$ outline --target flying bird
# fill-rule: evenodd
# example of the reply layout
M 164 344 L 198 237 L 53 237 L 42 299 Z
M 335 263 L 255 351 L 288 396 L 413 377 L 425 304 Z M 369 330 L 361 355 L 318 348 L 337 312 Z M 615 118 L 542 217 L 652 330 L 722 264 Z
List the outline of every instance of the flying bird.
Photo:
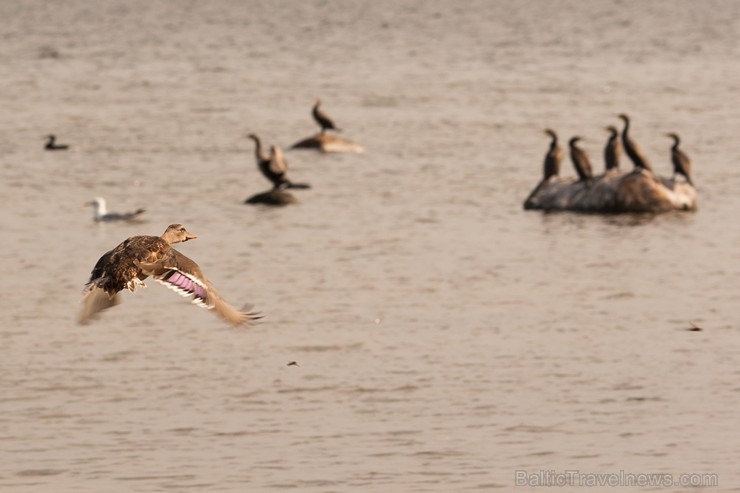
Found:
M 172 244 L 189 241 L 198 237 L 188 232 L 182 224 L 171 224 L 161 236 L 134 236 L 125 240 L 113 249 L 105 253 L 96 263 L 91 273 L 90 279 L 83 289 L 82 307 L 78 316 L 78 323 L 85 324 L 101 311 L 114 306 L 120 302 L 118 292 L 124 289 L 135 292 L 138 287 L 145 287 L 144 280 L 149 276 L 181 295 L 189 298 L 196 305 L 213 311 L 218 316 L 232 325 L 250 325 L 263 316 L 253 312 L 240 312 L 223 300 L 195 262 L 173 248 Z

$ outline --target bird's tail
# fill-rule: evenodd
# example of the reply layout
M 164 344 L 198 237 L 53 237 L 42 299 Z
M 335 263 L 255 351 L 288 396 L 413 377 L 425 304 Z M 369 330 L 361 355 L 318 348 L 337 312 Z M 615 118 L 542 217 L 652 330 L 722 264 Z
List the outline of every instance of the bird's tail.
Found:
M 82 325 L 89 323 L 100 311 L 117 305 L 120 301 L 117 295 L 110 296 L 102 287 L 94 285 L 89 285 L 83 292 L 82 306 L 79 311 L 78 316 L 78 323 Z

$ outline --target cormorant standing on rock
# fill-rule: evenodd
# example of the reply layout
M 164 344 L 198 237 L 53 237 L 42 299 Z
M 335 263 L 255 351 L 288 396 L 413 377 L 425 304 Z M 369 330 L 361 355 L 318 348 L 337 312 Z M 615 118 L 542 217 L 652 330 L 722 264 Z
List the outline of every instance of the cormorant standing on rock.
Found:
M 577 173 L 579 177 L 579 181 L 589 182 L 593 178 L 591 162 L 585 152 L 576 146 L 577 142 L 582 139 L 579 135 L 574 137 L 569 140 L 570 156 Z
M 622 134 L 622 140 L 625 152 L 632 161 L 636 167 L 652 171 L 652 167 L 642 151 L 639 147 L 628 135 L 629 126 L 630 122 L 629 117 L 625 114 L 621 114 L 617 116 L 624 121 L 624 128 Z
M 545 134 L 549 135 L 552 139 L 549 149 L 545 156 L 544 165 L 543 182 L 554 176 L 558 176 L 563 155 L 563 150 L 559 147 L 557 134 L 552 129 L 544 129 Z
M 614 169 L 618 169 L 621 150 L 621 145 L 619 139 L 619 131 L 613 126 L 607 126 L 606 129 L 611 134 L 608 140 L 604 151 L 605 165 L 606 171 Z
M 671 157 L 674 168 L 674 180 L 676 174 L 680 174 L 684 176 L 689 184 L 693 186 L 693 183 L 690 176 L 691 174 L 691 164 L 690 160 L 686 154 L 678 148 L 680 141 L 680 137 L 675 133 L 666 133 L 666 135 L 674 140 L 674 143 L 671 149 Z

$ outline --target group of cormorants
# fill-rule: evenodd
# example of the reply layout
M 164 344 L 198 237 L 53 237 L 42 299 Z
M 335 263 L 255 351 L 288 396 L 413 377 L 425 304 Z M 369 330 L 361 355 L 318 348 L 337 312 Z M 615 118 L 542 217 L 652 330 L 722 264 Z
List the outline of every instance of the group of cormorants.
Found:
M 604 127 L 610 134 L 604 150 L 605 169 L 608 173 L 612 170 L 618 170 L 622 148 L 633 163 L 635 170 L 642 170 L 653 171 L 652 166 L 642 150 L 629 135 L 630 119 L 625 113 L 617 115 L 624 123 L 620 143 L 618 130 L 613 126 Z M 583 149 L 579 148 L 576 144 L 584 138 L 575 135 L 569 141 L 570 157 L 580 181 L 589 182 L 594 178 L 592 164 L 590 159 Z M 558 135 L 552 130 L 547 128 L 544 132 L 552 138 L 551 143 L 545 157 L 544 164 L 543 183 L 559 174 L 562 159 L 564 154 L 562 149 L 558 144 Z M 683 176 L 688 183 L 693 186 L 691 175 L 691 164 L 687 155 L 679 149 L 680 137 L 674 132 L 664 134 L 674 140 L 671 150 L 671 156 L 674 172 L 674 179 L 677 174 Z
M 251 133 L 246 136 L 255 143 L 255 155 L 257 167 L 262 174 L 272 185 L 272 190 L 251 196 L 244 202 L 250 204 L 285 205 L 296 201 L 293 196 L 285 192 L 286 189 L 308 189 L 311 185 L 304 183 L 294 183 L 287 178 L 288 165 L 279 146 L 275 145 L 270 146 L 270 151 L 268 155 L 263 151 L 260 137 L 256 133 Z M 320 108 L 321 101 L 316 97 L 311 113 L 315 121 L 321 128 L 322 135 L 328 130 L 340 131 L 335 125 L 332 119 L 325 114 Z
M 180 224 L 171 224 L 160 237 L 147 235 L 130 237 L 102 256 L 96 263 L 83 292 L 82 307 L 78 315 L 78 323 L 87 323 L 102 311 L 118 304 L 120 300 L 118 293 L 125 289 L 135 292 L 138 288 L 144 286 L 144 280 L 150 277 L 181 295 L 188 298 L 196 305 L 210 310 L 226 322 L 235 325 L 250 325 L 262 318 L 261 314 L 244 309 L 238 310 L 222 299 L 213 285 L 203 274 L 198 264 L 175 249 L 171 245 L 198 238 Z M 247 199 L 246 203 L 262 203 L 272 205 L 283 205 L 292 201 L 286 189 L 310 188 L 309 184 L 293 183 L 287 177 L 287 165 L 280 147 L 271 145 L 269 155 L 263 152 L 260 138 L 251 132 L 247 137 L 254 141 L 257 167 L 272 185 L 271 190 Z M 143 209 L 127 214 L 107 213 L 105 199 L 97 198 L 87 204 L 95 207 L 95 221 L 130 220 L 142 213 Z M 319 109 L 320 101 L 316 98 L 312 112 L 314 118 L 321 128 L 322 135 L 328 130 L 337 130 L 332 120 Z

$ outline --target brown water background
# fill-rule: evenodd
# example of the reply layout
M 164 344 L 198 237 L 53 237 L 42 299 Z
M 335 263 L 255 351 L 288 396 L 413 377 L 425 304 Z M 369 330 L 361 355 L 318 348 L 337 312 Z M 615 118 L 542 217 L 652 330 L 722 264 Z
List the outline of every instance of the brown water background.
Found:
M 0 2 L 0 252 L 4 271 L 0 310 L 0 492 L 285 491 L 340 492 L 544 491 L 532 486 L 515 488 L 515 472 L 717 474 L 722 492 L 740 486 L 738 423 L 740 404 L 740 167 L 740 3 L 731 1 L 321 1 L 67 1 Z M 670 173 L 668 130 L 678 132 L 693 161 L 700 202 L 698 213 L 612 217 L 524 212 L 520 205 L 539 178 L 548 140 L 541 129 L 552 126 L 565 139 L 578 133 L 599 170 L 607 126 L 620 111 L 633 116 L 633 134 L 662 174 Z M 153 282 L 89 327 L 74 324 L 81 289 L 98 257 L 130 235 L 159 233 L 179 221 L 201 237 L 179 249 L 196 261 L 231 303 L 253 302 L 268 318 L 255 329 L 233 329 Z M 270 211 L 245 205 L 243 199 L 268 187 L 255 166 L 248 131 L 284 148 L 315 131 L 309 109 L 316 96 L 348 137 L 367 147 L 364 155 L 287 152 L 293 180 L 312 183 L 296 206 Z M 95 225 L 84 201 L 102 195 L 114 211 L 147 208 L 145 223 Z M 44 135 L 54 132 L 73 148 L 60 154 L 42 151 Z M 676 485 L 655 491 L 705 491 Z M 691 320 L 705 331 L 687 332 Z M 566 159 L 563 174 L 574 174 Z

